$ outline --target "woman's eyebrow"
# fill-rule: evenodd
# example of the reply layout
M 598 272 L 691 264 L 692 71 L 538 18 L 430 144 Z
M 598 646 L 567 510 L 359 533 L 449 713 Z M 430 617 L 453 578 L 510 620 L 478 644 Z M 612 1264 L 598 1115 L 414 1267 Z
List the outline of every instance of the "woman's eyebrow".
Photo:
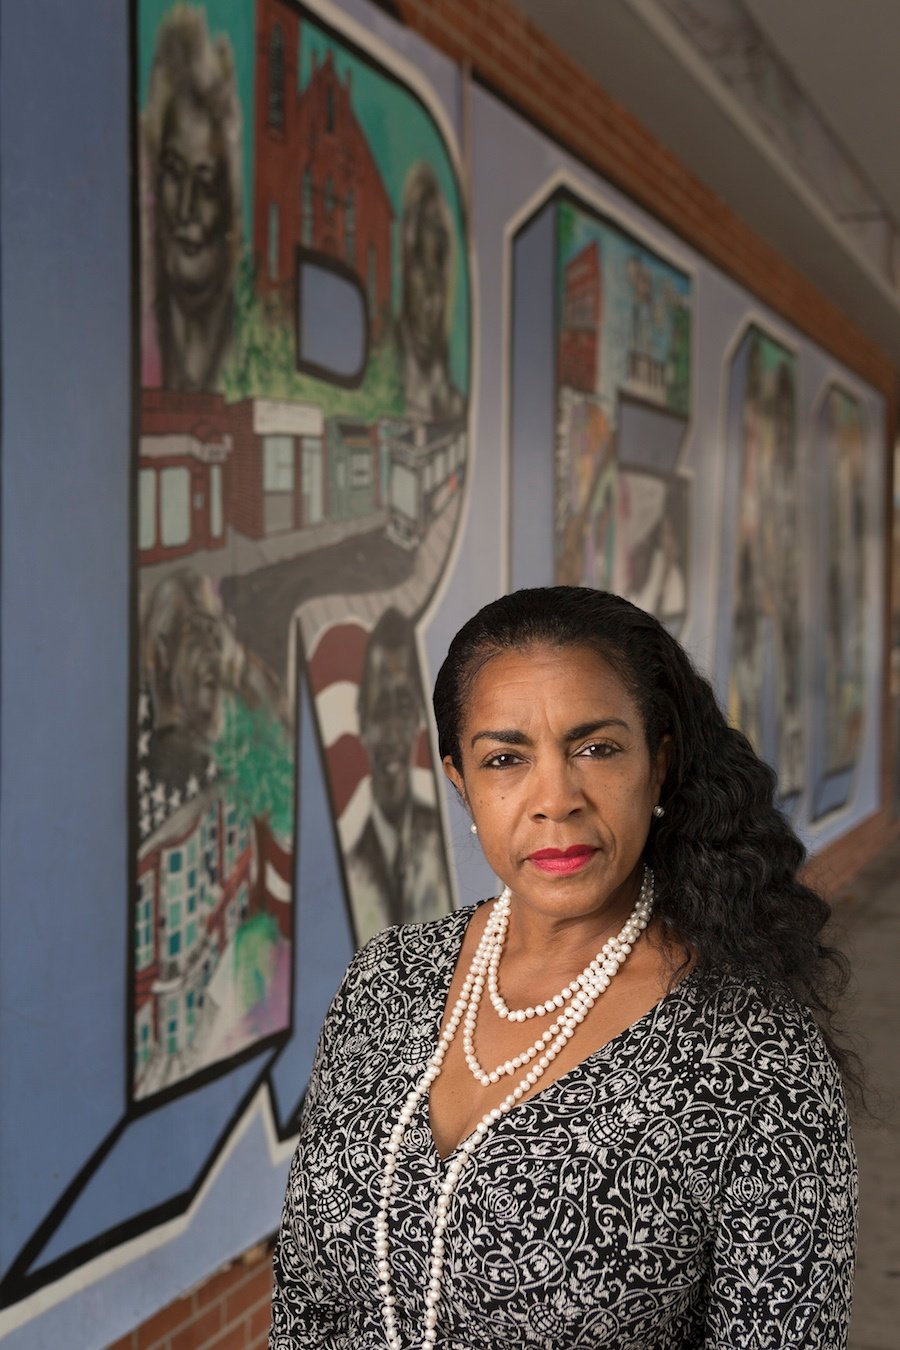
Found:
M 610 717 L 587 723 L 580 724 L 565 733 L 565 740 L 570 741 L 578 740 L 595 732 L 612 727 L 618 727 L 628 731 L 632 730 L 627 722 L 620 718 Z
M 610 717 L 577 725 L 564 733 L 564 738 L 567 742 L 577 740 L 596 732 L 612 727 L 619 727 L 627 731 L 631 729 L 628 723 L 620 718 Z M 525 732 L 513 729 L 503 730 L 482 730 L 474 734 L 470 743 L 472 747 L 480 740 L 488 740 L 516 746 L 530 746 L 532 742 Z
M 473 748 L 478 740 L 490 740 L 512 745 L 525 746 L 531 745 L 531 740 L 523 731 L 508 729 L 506 730 L 485 730 L 477 732 L 471 739 L 470 744 Z

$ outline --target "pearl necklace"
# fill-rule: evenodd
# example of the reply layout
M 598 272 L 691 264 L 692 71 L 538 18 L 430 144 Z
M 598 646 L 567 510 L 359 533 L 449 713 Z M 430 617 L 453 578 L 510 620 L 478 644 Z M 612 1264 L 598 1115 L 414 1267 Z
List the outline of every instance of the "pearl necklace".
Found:
M 472 966 L 477 966 L 475 982 L 463 1023 L 463 1048 L 467 1064 L 474 1078 L 486 1087 L 529 1063 L 559 1035 L 565 1031 L 564 1045 L 593 1005 L 598 994 L 605 991 L 649 921 L 653 897 L 652 872 L 646 867 L 641 888 L 633 911 L 618 935 L 609 939 L 582 972 L 558 994 L 535 1007 L 510 1011 L 499 993 L 497 975 L 507 933 L 511 901 L 508 887 L 499 897 L 481 940 Z M 500 1016 L 511 1021 L 521 1022 L 554 1011 L 560 1014 L 527 1050 L 487 1071 L 479 1064 L 474 1046 L 474 1034 L 483 987 L 485 969 L 492 1004 Z
M 430 1255 L 421 1350 L 432 1350 L 437 1338 L 437 1315 L 441 1297 L 445 1243 L 451 1200 L 466 1163 L 489 1129 L 539 1081 L 627 956 L 634 941 L 648 924 L 653 902 L 653 874 L 645 866 L 642 887 L 635 909 L 617 938 L 610 941 L 569 987 L 573 994 L 568 1007 L 530 1050 L 485 1075 L 487 1083 L 498 1081 L 502 1073 L 511 1073 L 538 1056 L 513 1090 L 497 1106 L 488 1111 L 468 1137 L 461 1142 L 450 1161 L 438 1195 Z M 398 1157 L 408 1125 L 440 1072 L 447 1052 L 461 1023 L 473 1026 L 495 948 L 503 949 L 508 921 L 510 900 L 507 888 L 495 904 L 458 997 L 428 1065 L 406 1099 L 384 1146 L 384 1163 L 375 1228 L 375 1248 L 384 1323 L 389 1350 L 404 1350 L 397 1326 L 390 1257 L 388 1224 Z M 554 999 L 540 1006 L 546 1011 L 559 1006 Z M 514 1020 L 525 1020 L 527 1010 L 517 1010 Z M 613 942 L 615 954 L 604 954 Z M 614 970 L 608 971 L 606 963 L 615 961 Z

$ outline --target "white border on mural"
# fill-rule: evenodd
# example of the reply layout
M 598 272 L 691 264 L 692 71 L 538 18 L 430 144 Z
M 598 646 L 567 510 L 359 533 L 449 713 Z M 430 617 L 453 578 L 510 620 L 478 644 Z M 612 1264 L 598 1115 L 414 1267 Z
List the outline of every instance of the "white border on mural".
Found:
M 528 220 L 560 191 L 568 191 L 585 205 L 657 254 L 663 260 L 689 277 L 692 288 L 692 323 L 696 320 L 698 267 L 696 251 L 687 261 L 680 253 L 678 242 L 665 225 L 653 219 L 635 202 L 634 209 L 641 219 L 632 218 L 621 205 L 606 198 L 594 184 L 589 184 L 569 167 L 565 166 L 554 170 L 503 225 L 503 269 L 501 289 L 505 318 L 502 328 L 502 353 L 503 387 L 501 399 L 501 526 L 505 543 L 502 553 L 502 585 L 508 590 L 511 564 L 512 541 L 510 511 L 511 445 L 510 441 L 512 384 L 510 368 L 514 319 L 512 301 L 512 260 L 514 237 Z M 678 476 L 692 484 L 696 473 L 689 463 L 694 448 L 695 417 L 690 415 L 675 468 Z M 679 640 L 684 645 L 691 630 L 694 609 L 689 582 L 689 601 L 685 626 Z M 692 356 L 690 406 L 694 409 L 697 391 L 696 361 Z M 657 231 L 665 237 L 661 243 Z
M 458 558 L 471 485 L 474 458 L 478 379 L 478 287 L 473 243 L 471 239 L 468 191 L 457 135 L 443 101 L 419 67 L 360 22 L 338 9 L 332 0 L 300 0 L 305 8 L 359 48 L 363 53 L 402 81 L 419 99 L 436 122 L 460 185 L 469 272 L 470 348 L 470 382 L 468 412 L 468 468 L 453 543 L 437 587 L 415 630 L 421 670 L 428 671 L 423 634 L 427 619 L 437 605 Z M 296 1134 L 279 1142 L 268 1089 L 263 1081 L 242 1116 L 235 1123 L 192 1202 L 182 1214 L 112 1248 L 0 1312 L 0 1339 L 118 1270 L 137 1261 L 182 1235 L 193 1224 L 208 1194 L 234 1150 L 255 1119 L 260 1118 L 266 1134 L 269 1164 L 273 1168 L 290 1159 L 296 1145 Z M 446 840 L 450 837 L 444 793 L 437 793 Z M 440 769 L 431 717 L 427 720 L 436 773 Z M 455 876 L 451 868 L 452 903 L 458 904 Z M 461 70 L 446 57 L 457 80 L 462 78 Z

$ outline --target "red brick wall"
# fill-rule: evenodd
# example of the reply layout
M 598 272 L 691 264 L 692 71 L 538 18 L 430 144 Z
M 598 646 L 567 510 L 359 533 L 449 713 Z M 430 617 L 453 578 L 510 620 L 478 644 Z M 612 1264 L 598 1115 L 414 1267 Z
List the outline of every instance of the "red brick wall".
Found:
M 272 1254 L 269 1246 L 261 1244 L 213 1275 L 205 1282 L 152 1317 L 141 1326 L 111 1346 L 108 1350 L 265 1350 L 269 1326 L 272 1285 Z

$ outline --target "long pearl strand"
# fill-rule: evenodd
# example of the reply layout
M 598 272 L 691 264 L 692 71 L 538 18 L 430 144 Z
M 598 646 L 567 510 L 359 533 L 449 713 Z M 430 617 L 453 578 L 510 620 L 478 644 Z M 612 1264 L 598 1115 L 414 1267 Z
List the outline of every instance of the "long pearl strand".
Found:
M 431 1245 L 421 1350 L 432 1350 L 437 1338 L 437 1317 L 441 1297 L 445 1246 L 444 1235 L 448 1225 L 451 1200 L 466 1163 L 491 1126 L 507 1113 L 539 1081 L 626 957 L 637 936 L 648 924 L 653 902 L 653 875 L 645 866 L 640 895 L 635 909 L 616 940 L 619 957 L 611 973 L 600 958 L 605 948 L 569 987 L 574 994 L 568 1006 L 524 1059 L 519 1055 L 485 1076 L 489 1084 L 533 1059 L 533 1064 L 499 1105 L 489 1110 L 468 1137 L 458 1147 L 450 1161 L 438 1195 Z M 419 1105 L 440 1073 L 447 1052 L 461 1023 L 467 1022 L 474 1003 L 473 1027 L 495 947 L 502 949 L 508 924 L 509 894 L 507 889 L 495 904 L 458 997 L 428 1065 L 406 1099 L 386 1142 L 378 1212 L 375 1221 L 375 1246 L 384 1324 L 389 1350 L 404 1350 L 398 1331 L 389 1249 L 389 1219 L 398 1156 L 408 1127 Z M 555 999 L 548 1005 L 556 1009 Z

